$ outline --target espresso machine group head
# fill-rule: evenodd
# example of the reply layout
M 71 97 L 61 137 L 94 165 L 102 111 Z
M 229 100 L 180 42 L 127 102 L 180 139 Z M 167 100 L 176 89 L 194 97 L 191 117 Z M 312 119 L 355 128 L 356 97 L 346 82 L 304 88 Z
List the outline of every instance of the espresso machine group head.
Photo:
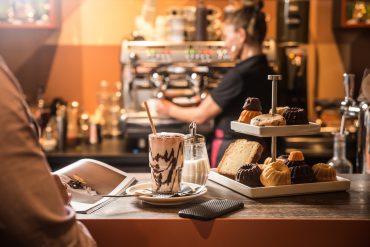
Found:
M 137 112 L 142 110 L 142 102 L 149 99 L 158 98 L 166 98 L 178 104 L 190 105 L 194 104 L 192 96 L 200 96 L 205 92 L 217 86 L 225 70 L 234 65 L 230 61 L 222 42 L 217 41 L 195 42 L 168 42 L 146 41 L 124 41 L 122 45 L 121 58 L 121 62 L 123 66 L 122 74 L 124 85 L 123 89 L 124 109 L 128 112 Z
M 186 107 L 199 104 L 213 88 L 217 87 L 227 70 L 234 65 L 230 60 L 223 42 L 219 41 L 172 42 L 164 41 L 123 41 L 121 51 L 122 77 L 123 85 L 122 89 L 124 114 L 122 117 L 122 131 L 125 137 L 132 134 L 136 128 L 135 134 L 145 136 L 150 130 L 147 121 L 143 102 L 147 101 L 153 118 L 157 128 L 169 131 L 181 132 L 182 128 L 187 129 L 187 124 L 171 118 L 158 114 L 155 109 L 157 100 L 164 98 L 178 105 Z M 207 129 L 213 130 L 211 123 Z M 201 132 L 204 126 L 199 126 Z

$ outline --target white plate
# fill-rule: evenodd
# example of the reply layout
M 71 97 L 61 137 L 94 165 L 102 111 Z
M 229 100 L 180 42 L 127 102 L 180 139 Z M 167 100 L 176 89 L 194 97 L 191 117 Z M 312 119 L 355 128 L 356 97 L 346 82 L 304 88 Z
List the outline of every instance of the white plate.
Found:
M 153 197 L 149 195 L 141 195 L 137 197 L 139 199 L 143 201 L 148 204 L 165 206 L 178 205 L 186 203 L 191 201 L 203 195 L 207 192 L 207 188 L 204 188 L 202 191 L 197 194 L 193 195 L 179 197 L 161 198 L 157 197 Z M 127 187 L 126 193 L 129 194 L 135 194 L 135 191 L 140 190 L 151 189 L 151 184 L 152 183 L 149 182 L 145 183 L 140 183 L 135 185 L 128 188 Z M 189 183 L 185 183 L 194 189 L 200 185 Z
M 306 125 L 294 125 L 272 126 L 268 126 L 264 127 L 256 126 L 235 121 L 231 121 L 231 129 L 237 132 L 251 135 L 256 136 L 264 137 L 277 136 L 282 136 L 305 135 L 309 135 L 316 134 L 320 132 L 320 125 L 314 123 L 310 123 Z
M 337 181 L 321 182 L 308 183 L 287 185 L 267 187 L 249 187 L 236 181 L 229 178 L 218 173 L 216 169 L 212 169 L 209 174 L 209 179 L 226 187 L 234 191 L 251 198 L 262 198 L 282 196 L 286 196 L 306 194 L 319 193 L 339 191 L 344 191 L 350 189 L 350 180 L 337 176 Z

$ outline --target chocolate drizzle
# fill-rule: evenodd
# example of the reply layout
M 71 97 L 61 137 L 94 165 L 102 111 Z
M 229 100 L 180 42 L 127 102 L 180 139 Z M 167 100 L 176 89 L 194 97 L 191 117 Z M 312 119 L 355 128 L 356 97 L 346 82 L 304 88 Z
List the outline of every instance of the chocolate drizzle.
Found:
M 181 171 L 182 165 L 179 170 L 178 163 L 181 154 L 183 157 L 183 142 L 180 142 L 178 148 L 177 155 L 172 147 L 170 153 L 166 150 L 163 156 L 157 152 L 154 156 L 150 147 L 149 148 L 150 161 L 149 164 L 152 170 L 152 175 L 154 180 L 156 184 L 156 192 L 158 192 L 163 185 L 171 186 L 170 190 L 173 191 L 173 186 L 174 188 L 176 177 L 179 184 L 180 182 Z M 166 167 L 161 169 L 159 163 L 163 159 L 167 165 Z M 168 172 L 167 176 L 165 176 L 164 172 Z M 153 164 L 150 162 L 153 161 Z

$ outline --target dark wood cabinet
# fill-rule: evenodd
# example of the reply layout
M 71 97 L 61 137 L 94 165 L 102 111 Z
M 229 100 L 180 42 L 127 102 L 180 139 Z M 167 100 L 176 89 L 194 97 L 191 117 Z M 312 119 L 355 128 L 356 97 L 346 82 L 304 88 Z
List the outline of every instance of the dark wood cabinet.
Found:
M 57 28 L 58 24 L 57 16 L 58 2 L 60 0 L 7 0 L 3 1 L 0 1 L 0 28 L 5 29 L 52 29 Z

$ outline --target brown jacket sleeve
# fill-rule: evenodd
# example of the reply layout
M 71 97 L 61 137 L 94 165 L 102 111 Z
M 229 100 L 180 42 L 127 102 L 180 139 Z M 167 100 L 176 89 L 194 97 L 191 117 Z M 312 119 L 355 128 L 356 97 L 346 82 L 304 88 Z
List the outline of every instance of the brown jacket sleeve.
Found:
M 16 84 L 12 82 L 9 75 L 0 66 L 0 201 L 0 232 L 1 246 L 95 246 L 95 242 L 85 227 L 75 219 L 75 212 L 69 207 L 64 205 L 58 188 L 50 173 L 46 159 L 38 143 L 35 132 L 32 128 L 23 95 Z

